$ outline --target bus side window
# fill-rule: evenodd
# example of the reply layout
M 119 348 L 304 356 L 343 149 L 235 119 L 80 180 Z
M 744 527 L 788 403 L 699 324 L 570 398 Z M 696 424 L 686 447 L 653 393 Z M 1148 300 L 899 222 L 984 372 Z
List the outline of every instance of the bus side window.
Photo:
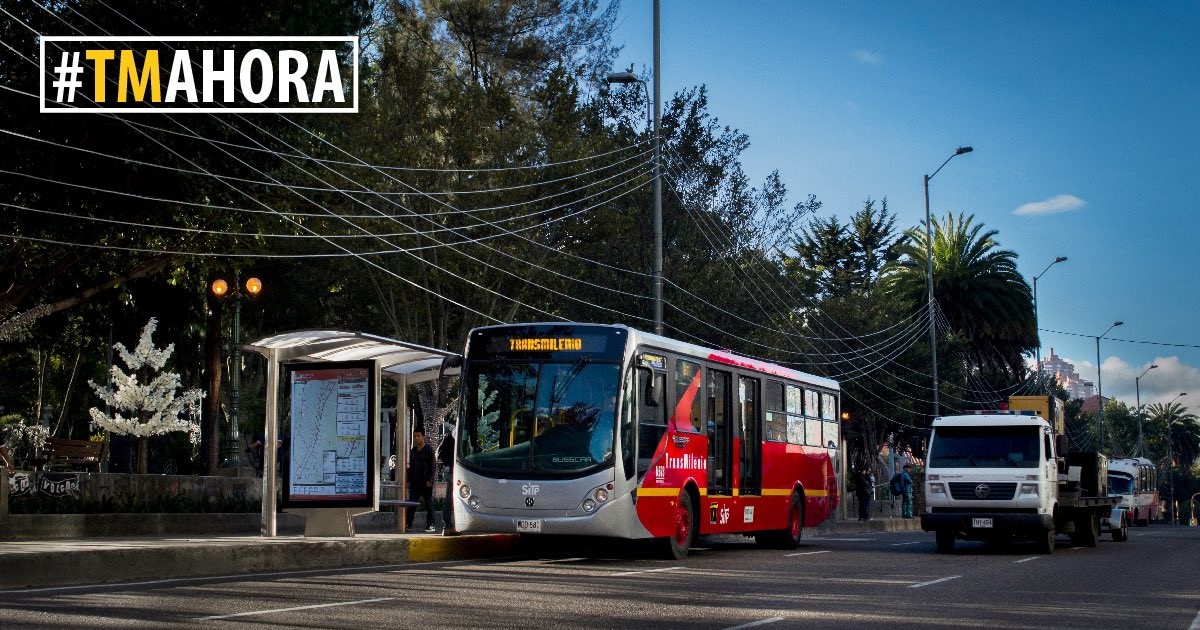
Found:
M 667 431 L 667 405 L 649 406 L 643 396 L 636 396 L 638 433 L 637 446 L 637 475 L 639 479 L 648 471 L 653 462 L 653 458 L 660 443 Z M 666 378 L 665 373 L 637 370 L 638 392 L 645 392 L 648 385 L 654 380 L 654 387 L 662 391 L 665 386 Z
M 704 430 L 702 415 L 701 375 L 700 364 L 678 358 L 675 362 L 675 386 L 674 391 L 675 403 L 672 407 L 672 413 L 676 414 L 673 420 L 676 429 L 686 431 L 699 433 Z

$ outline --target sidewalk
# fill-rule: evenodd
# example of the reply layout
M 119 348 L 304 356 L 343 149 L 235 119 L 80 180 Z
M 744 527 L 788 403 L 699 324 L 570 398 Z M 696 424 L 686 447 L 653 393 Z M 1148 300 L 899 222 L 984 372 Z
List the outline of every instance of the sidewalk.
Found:
M 154 536 L 113 538 L 84 538 L 41 540 L 0 540 L 0 590 L 223 576 L 280 571 L 314 570 L 503 556 L 514 554 L 518 536 L 506 534 L 478 534 L 447 537 L 422 533 L 388 534 L 370 533 L 347 538 L 308 538 L 292 535 L 271 538 L 252 535 L 185 537 Z M 870 532 L 919 530 L 919 519 L 880 518 L 869 521 L 829 522 L 804 532 L 805 538 Z

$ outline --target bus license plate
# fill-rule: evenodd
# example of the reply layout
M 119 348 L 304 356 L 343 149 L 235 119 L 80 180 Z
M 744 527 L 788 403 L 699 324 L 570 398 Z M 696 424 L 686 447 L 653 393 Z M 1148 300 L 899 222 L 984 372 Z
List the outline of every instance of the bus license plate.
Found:
M 972 528 L 993 528 L 993 518 L 972 518 Z
M 521 520 L 517 520 L 517 524 L 516 529 L 518 533 L 541 533 L 543 520 L 538 519 L 525 519 Z

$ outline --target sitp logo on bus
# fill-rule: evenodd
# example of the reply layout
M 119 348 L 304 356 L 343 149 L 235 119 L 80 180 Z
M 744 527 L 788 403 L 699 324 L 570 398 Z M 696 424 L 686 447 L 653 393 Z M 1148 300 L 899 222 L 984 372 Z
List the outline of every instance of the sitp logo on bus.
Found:
M 357 113 L 359 37 L 255 37 L 43 36 L 41 42 L 40 112 L 47 113 L 291 113 L 296 112 Z

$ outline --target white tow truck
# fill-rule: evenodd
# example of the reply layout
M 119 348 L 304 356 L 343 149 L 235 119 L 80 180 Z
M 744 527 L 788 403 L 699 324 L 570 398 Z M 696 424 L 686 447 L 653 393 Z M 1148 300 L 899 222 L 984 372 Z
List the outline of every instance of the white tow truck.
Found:
M 1076 545 L 1096 546 L 1102 517 L 1108 518 L 1119 499 L 1107 496 L 1106 459 L 1101 453 L 1067 453 L 1060 400 L 1050 397 L 1039 397 L 1048 408 L 1049 421 L 1032 410 L 981 411 L 968 415 L 942 417 L 934 420 L 927 456 L 924 485 L 925 508 L 921 516 L 922 530 L 935 532 L 938 552 L 952 553 L 957 539 L 984 540 L 1002 547 L 1015 538 L 1034 541 L 1041 553 L 1054 553 L 1057 534 L 1069 534 Z

